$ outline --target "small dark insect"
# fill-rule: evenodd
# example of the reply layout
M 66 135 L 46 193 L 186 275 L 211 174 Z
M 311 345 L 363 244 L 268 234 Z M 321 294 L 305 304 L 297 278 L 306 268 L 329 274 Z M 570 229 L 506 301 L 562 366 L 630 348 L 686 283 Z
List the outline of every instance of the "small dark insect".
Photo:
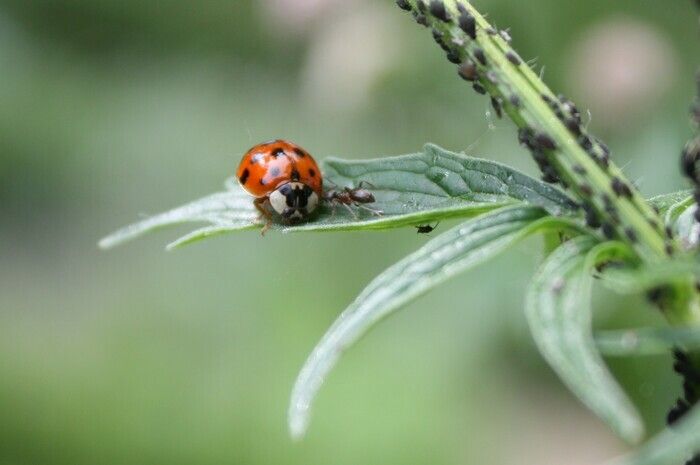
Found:
M 590 185 L 585 183 L 582 183 L 579 187 L 580 192 L 585 195 L 590 197 L 593 193 L 592 189 Z
M 459 25 L 463 32 L 469 36 L 472 40 L 476 40 L 476 22 L 474 17 L 466 11 L 463 11 L 459 18 Z
M 510 104 L 516 108 L 520 108 L 521 104 L 521 101 L 518 95 L 514 94 L 512 94 L 509 98 L 509 100 Z
M 521 60 L 515 52 L 509 50 L 506 54 L 506 58 L 514 65 L 517 66 L 521 64 Z
M 418 10 L 424 13 L 427 11 L 427 7 L 423 0 L 417 0 L 417 4 Z
M 416 22 L 419 24 L 423 26 L 428 27 L 429 24 L 425 15 L 425 14 L 414 11 L 413 10 L 413 15 Z
M 577 164 L 573 166 L 573 169 L 577 174 L 584 175 L 586 174 L 586 171 L 584 167 L 580 165 Z
M 608 223 L 604 223 L 602 226 L 602 231 L 604 235 L 606 238 L 611 239 L 615 237 L 615 233 L 614 229 L 612 225 Z
M 441 0 L 432 0 L 430 4 L 430 13 L 435 17 L 439 19 L 444 22 L 448 22 L 450 18 L 448 12 L 447 12 L 443 3 Z
M 535 139 L 536 143 L 542 148 L 552 150 L 556 149 L 556 144 L 552 138 L 546 134 L 542 133 L 538 133 Z
M 473 88 L 477 93 L 482 94 L 482 95 L 486 93 L 486 90 L 480 83 L 476 82 L 473 84 Z
M 470 62 L 466 62 L 461 65 L 458 69 L 458 73 L 462 79 L 469 81 L 475 81 L 478 77 L 477 69 L 475 65 Z
M 496 114 L 498 118 L 502 118 L 502 107 L 499 99 L 492 97 L 491 99 L 491 103 Z
M 632 196 L 632 192 L 629 186 L 622 181 L 618 178 L 613 178 L 611 183 L 611 187 L 613 191 L 617 196 L 631 198 Z
M 625 233 L 629 240 L 634 243 L 635 242 L 637 241 L 637 236 L 636 232 L 632 229 L 628 227 L 629 228 L 625 228 Z
M 582 134 L 578 139 L 579 144 L 585 149 L 583 150 L 589 151 L 592 147 L 592 142 L 590 138 L 586 135 Z
M 452 63 L 456 64 L 460 64 L 461 63 L 461 59 L 458 52 L 455 50 L 449 50 L 446 55 L 448 60 Z
M 337 206 L 341 205 L 347 209 L 353 217 L 357 218 L 357 215 L 351 206 L 366 210 L 377 216 L 381 216 L 383 212 L 379 210 L 371 208 L 364 204 L 375 203 L 375 198 L 372 192 L 362 186 L 365 185 L 372 186 L 368 183 L 362 180 L 355 188 L 346 187 L 342 189 L 332 189 L 324 192 L 323 197 L 323 201 L 331 205 L 334 213 Z
M 448 45 L 444 41 L 442 33 L 438 30 L 433 28 L 432 33 L 433 37 L 436 42 L 443 50 L 444 51 L 449 53 L 450 49 Z
M 411 7 L 407 0 L 396 0 L 396 4 L 402 9 L 408 11 L 412 10 L 411 9 Z
M 485 66 L 487 65 L 487 61 L 484 53 L 482 49 L 477 47 L 474 51 L 474 55 L 479 62 L 483 65 Z
M 674 248 L 672 244 L 670 243 L 666 243 L 665 247 L 665 251 L 667 255 L 672 256 L 674 251 Z
M 415 226 L 416 229 L 418 234 L 427 234 L 431 232 L 435 229 L 436 229 L 439 224 L 439 222 L 438 222 L 433 226 L 428 224 Z
M 580 126 L 576 120 L 575 118 L 571 117 L 564 119 L 565 126 L 566 124 L 567 129 L 577 136 L 581 135 L 581 130 Z

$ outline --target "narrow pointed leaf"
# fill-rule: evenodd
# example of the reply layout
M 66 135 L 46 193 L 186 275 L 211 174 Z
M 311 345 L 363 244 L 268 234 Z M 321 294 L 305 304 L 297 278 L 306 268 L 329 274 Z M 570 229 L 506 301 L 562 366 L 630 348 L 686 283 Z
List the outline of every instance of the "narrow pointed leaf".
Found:
M 664 285 L 672 285 L 680 281 L 684 281 L 695 276 L 700 278 L 700 263 L 686 259 L 680 258 L 676 260 L 657 263 L 650 265 L 640 265 L 635 268 L 630 267 L 624 268 L 616 268 L 610 267 L 603 272 L 602 281 L 605 286 L 618 293 L 627 294 L 639 294 Z
M 608 465 L 681 465 L 687 461 L 700 450 L 700 408 L 696 405 L 688 414 L 671 428 L 666 428 L 644 444 L 641 448 L 619 459 L 613 461 Z
M 531 283 L 526 300 L 526 315 L 535 341 L 540 351 L 551 367 L 584 404 L 610 425 L 621 437 L 632 442 L 640 441 L 643 433 L 643 424 L 635 408 L 607 369 L 596 348 L 592 333 L 591 293 L 592 281 L 591 271 L 597 262 L 625 252 L 621 243 L 609 242 L 596 246 L 594 240 L 589 237 L 580 237 L 569 241 L 558 248 L 543 264 Z
M 340 316 L 315 347 L 299 374 L 292 392 L 288 418 L 291 434 L 295 437 L 301 437 L 307 428 L 311 404 L 319 388 L 344 351 L 381 319 L 411 300 L 455 275 L 491 258 L 534 232 L 556 229 L 578 230 L 576 224 L 566 219 L 547 216 L 542 209 L 530 206 L 518 206 L 505 208 L 468 221 L 432 239 L 420 249 L 389 268 L 375 278 Z
M 428 143 L 421 153 L 375 159 L 351 161 L 329 158 L 322 163 L 326 188 L 356 186 L 362 181 L 369 182 L 376 199 L 372 207 L 383 211 L 380 217 L 358 208 L 354 216 L 344 208 L 324 205 L 311 221 L 294 227 L 274 226 L 284 231 L 315 231 L 384 229 L 430 222 L 451 217 L 472 217 L 500 207 L 522 201 L 541 207 L 556 215 L 576 210 L 576 206 L 561 190 L 500 164 L 450 152 Z M 109 248 L 159 228 L 185 223 L 203 223 L 203 227 L 171 243 L 170 247 L 188 244 L 214 235 L 261 227 L 262 223 L 250 197 L 238 185 L 234 178 L 226 182 L 226 190 L 203 198 L 121 229 L 100 241 L 100 247 Z
M 648 199 L 648 201 L 653 207 L 659 211 L 659 214 L 664 215 L 670 210 L 672 210 L 679 205 L 682 205 L 690 200 L 692 203 L 692 190 L 687 189 L 685 190 L 678 191 L 671 193 L 659 195 Z

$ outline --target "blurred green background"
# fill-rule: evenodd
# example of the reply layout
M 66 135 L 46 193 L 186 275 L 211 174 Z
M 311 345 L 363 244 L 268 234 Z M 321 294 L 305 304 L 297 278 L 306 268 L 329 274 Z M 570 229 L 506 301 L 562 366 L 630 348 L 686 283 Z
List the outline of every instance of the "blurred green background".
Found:
M 226 236 L 167 254 L 162 247 L 178 231 L 162 232 L 110 252 L 97 251 L 98 238 L 129 222 L 218 189 L 250 145 L 273 137 L 294 140 L 320 159 L 331 155 L 351 158 L 413 152 L 429 140 L 451 149 L 504 162 L 536 174 L 527 153 L 517 145 L 511 123 L 494 119 L 486 100 L 462 84 L 429 35 L 389 0 L 0 0 L 0 464 L 417 464 L 594 464 L 626 448 L 564 389 L 536 353 L 522 316 L 523 289 L 541 254 L 537 239 L 429 294 L 378 327 L 344 358 L 321 392 L 308 436 L 297 444 L 288 439 L 285 420 L 288 397 L 296 372 L 323 331 L 373 276 L 429 239 L 410 228 L 388 232 L 290 235 L 247 233 Z M 474 2 L 500 27 L 509 28 L 521 56 L 534 60 L 549 84 L 591 110 L 590 129 L 610 143 L 614 157 L 647 196 L 685 187 L 677 170 L 678 151 L 690 133 L 686 110 L 694 89 L 693 72 L 697 62 L 696 17 L 689 2 L 641 2 L 637 0 L 482 0 Z M 665 356 L 609 362 L 645 415 L 651 432 L 658 430 L 680 387 Z M 661 319 L 640 299 L 621 299 L 602 293 L 595 299 L 600 328 L 658 323 Z

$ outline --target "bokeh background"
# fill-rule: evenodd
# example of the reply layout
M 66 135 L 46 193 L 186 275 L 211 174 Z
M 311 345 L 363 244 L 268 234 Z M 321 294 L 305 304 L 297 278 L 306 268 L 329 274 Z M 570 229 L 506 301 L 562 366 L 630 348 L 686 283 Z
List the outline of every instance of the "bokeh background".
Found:
M 493 118 L 486 99 L 465 87 L 430 36 L 389 0 L 0 0 L 0 464 L 384 464 L 594 464 L 627 448 L 565 390 L 536 353 L 522 316 L 523 289 L 542 252 L 536 239 L 428 294 L 379 326 L 344 358 L 321 392 L 308 436 L 300 443 L 290 441 L 285 422 L 288 397 L 296 372 L 323 331 L 373 276 L 429 239 L 410 228 L 387 232 L 292 235 L 247 233 L 225 236 L 168 254 L 162 248 L 178 231 L 161 232 L 113 251 L 100 252 L 95 245 L 101 236 L 129 222 L 218 189 L 248 147 L 269 138 L 289 138 L 321 158 L 332 155 L 351 158 L 413 152 L 429 140 L 451 149 L 504 162 L 536 174 L 529 157 L 517 144 L 511 123 Z M 691 131 L 686 116 L 698 55 L 695 14 L 689 1 L 643 2 L 636 0 L 475 0 L 500 28 L 509 28 L 521 55 L 536 62 L 550 86 L 578 100 L 592 131 L 609 142 L 616 160 L 647 196 L 685 187 L 677 168 L 678 151 Z M 667 356 L 609 362 L 647 418 L 650 432 L 657 431 L 680 388 Z M 596 299 L 597 325 L 608 328 L 657 323 L 661 319 L 640 299 L 622 299 L 600 292 Z

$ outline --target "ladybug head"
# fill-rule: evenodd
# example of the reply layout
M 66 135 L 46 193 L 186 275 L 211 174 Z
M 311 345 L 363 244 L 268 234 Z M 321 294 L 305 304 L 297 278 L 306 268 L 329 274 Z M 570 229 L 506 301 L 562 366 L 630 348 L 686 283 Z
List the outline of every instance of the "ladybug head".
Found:
M 299 182 L 289 182 L 280 186 L 269 195 L 269 200 L 272 208 L 286 220 L 292 223 L 297 223 L 307 219 L 310 214 L 315 210 L 318 205 L 319 199 L 317 194 L 306 184 Z

